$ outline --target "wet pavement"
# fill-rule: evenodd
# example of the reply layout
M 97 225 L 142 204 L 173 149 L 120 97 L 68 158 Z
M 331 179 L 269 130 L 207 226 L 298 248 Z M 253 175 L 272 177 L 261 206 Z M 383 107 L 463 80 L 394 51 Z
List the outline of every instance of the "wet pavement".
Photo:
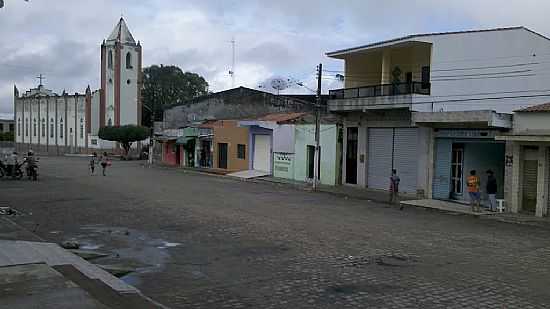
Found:
M 548 308 L 550 303 L 548 288 L 550 281 L 550 230 L 541 228 L 515 225 L 460 215 L 452 215 L 412 208 L 401 211 L 382 204 L 290 189 L 282 186 L 244 182 L 223 177 L 196 174 L 173 169 L 145 168 L 137 162 L 115 162 L 107 177 L 87 175 L 87 160 L 79 158 L 42 158 L 41 163 L 41 179 L 38 183 L 0 180 L 0 203 L 7 203 L 22 214 L 11 219 L 47 240 L 55 242 L 75 240 L 88 249 L 110 253 L 92 262 L 99 264 L 130 267 L 136 271 L 122 278 L 128 283 L 135 285 L 146 295 L 165 305 L 175 308 Z

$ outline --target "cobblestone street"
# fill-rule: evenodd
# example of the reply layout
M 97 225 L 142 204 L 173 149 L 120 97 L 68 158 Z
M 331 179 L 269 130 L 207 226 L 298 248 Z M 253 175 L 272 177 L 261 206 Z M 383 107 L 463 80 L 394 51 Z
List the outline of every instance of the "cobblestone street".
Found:
M 0 180 L 0 203 L 8 203 L 23 214 L 13 220 L 48 241 L 78 240 L 86 248 L 101 250 L 111 255 L 95 263 L 132 265 L 137 271 L 123 278 L 148 296 L 171 308 L 521 308 L 550 308 L 550 230 L 414 208 L 401 211 L 383 204 L 295 190 L 273 184 L 259 184 L 165 168 L 147 168 L 136 162 L 114 162 L 106 177 L 88 175 L 86 158 L 41 158 L 40 182 Z

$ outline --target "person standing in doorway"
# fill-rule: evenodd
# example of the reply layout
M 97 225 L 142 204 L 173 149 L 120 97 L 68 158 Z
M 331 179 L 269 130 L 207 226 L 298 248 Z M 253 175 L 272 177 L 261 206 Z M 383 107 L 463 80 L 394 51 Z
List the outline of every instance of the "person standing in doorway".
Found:
M 397 169 L 392 169 L 392 174 L 390 178 L 390 201 L 389 199 L 390 204 L 399 204 L 399 187 L 400 179 L 397 173 Z M 401 205 L 400 210 L 404 209 Z
M 110 165 L 110 161 L 107 152 L 104 152 L 102 158 L 101 157 L 102 174 L 104 176 L 106 176 L 106 167 Z
M 491 212 L 492 211 L 496 211 L 497 209 L 496 200 L 496 196 L 498 189 L 497 181 L 493 171 L 491 170 L 486 171 L 488 177 L 487 179 L 486 190 L 488 197 Z
M 472 170 L 471 172 L 470 170 L 470 175 L 467 179 L 467 188 L 469 193 L 471 206 L 473 212 L 479 212 L 480 210 L 480 180 L 479 176 L 476 175 L 476 171 Z
M 97 154 L 98 153 L 94 152 L 90 160 L 89 165 L 90 171 L 92 176 L 95 175 L 95 166 L 97 163 Z

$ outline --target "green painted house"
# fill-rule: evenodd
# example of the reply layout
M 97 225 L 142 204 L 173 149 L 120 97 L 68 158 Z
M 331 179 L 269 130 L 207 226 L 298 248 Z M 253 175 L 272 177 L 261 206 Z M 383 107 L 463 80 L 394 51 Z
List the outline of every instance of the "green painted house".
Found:
M 294 122 L 294 152 L 288 153 L 274 152 L 273 157 L 273 176 L 277 178 L 291 179 L 296 181 L 309 182 L 313 182 L 314 164 L 315 140 L 315 126 L 311 120 L 311 115 L 306 115 L 302 121 Z M 337 185 L 341 184 L 342 137 L 342 128 L 334 119 L 323 121 L 320 128 L 320 183 L 326 185 Z

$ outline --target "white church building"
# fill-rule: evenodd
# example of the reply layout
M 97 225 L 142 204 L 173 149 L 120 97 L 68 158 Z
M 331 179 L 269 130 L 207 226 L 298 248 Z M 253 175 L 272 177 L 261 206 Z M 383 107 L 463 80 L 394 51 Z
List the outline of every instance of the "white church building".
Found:
M 83 94 L 69 94 L 64 91 L 61 95 L 45 88 L 41 81 L 38 87 L 22 93 L 14 85 L 14 107 L 16 134 L 16 147 L 18 151 L 34 150 L 35 152 L 54 155 L 69 153 L 88 153 L 101 150 L 112 150 L 115 144 L 98 138 L 98 130 L 104 126 L 141 125 L 141 119 L 142 49 L 140 43 L 135 41 L 128 28 L 125 21 L 121 18 L 112 33 L 101 45 L 101 88 L 92 92 L 89 85 Z

